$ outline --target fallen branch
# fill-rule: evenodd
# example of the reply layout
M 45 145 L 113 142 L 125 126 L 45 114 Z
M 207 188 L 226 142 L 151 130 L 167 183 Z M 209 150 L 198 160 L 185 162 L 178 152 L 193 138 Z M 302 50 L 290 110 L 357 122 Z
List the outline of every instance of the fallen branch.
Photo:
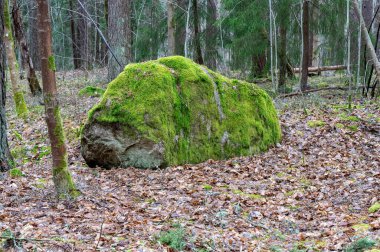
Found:
M 339 90 L 348 91 L 349 89 L 350 88 L 340 87 L 326 87 L 324 88 L 312 89 L 304 91 L 305 92 L 298 92 L 286 94 L 280 95 L 279 94 L 278 98 L 286 98 L 295 96 L 302 95 L 315 92 L 329 90 Z
M 328 71 L 345 70 L 347 69 L 347 66 L 343 65 L 337 65 L 333 66 L 328 66 L 314 67 L 310 67 L 308 68 L 308 72 L 317 72 Z M 294 73 L 300 73 L 300 68 L 295 68 L 293 69 Z

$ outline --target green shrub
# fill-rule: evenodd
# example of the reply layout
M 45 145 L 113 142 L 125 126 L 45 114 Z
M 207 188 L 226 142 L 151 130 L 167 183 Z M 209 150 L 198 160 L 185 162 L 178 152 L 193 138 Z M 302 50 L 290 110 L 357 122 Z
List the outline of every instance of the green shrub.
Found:
M 376 244 L 377 243 L 373 240 L 369 238 L 363 238 L 356 241 L 355 241 L 349 245 L 346 249 L 343 250 L 346 252 L 362 252 L 375 246 Z
M 186 245 L 185 236 L 185 230 L 181 227 L 177 227 L 177 228 L 170 230 L 166 232 L 161 232 L 159 236 L 158 240 L 161 244 L 166 245 L 173 249 L 177 251 L 180 251 L 184 249 Z

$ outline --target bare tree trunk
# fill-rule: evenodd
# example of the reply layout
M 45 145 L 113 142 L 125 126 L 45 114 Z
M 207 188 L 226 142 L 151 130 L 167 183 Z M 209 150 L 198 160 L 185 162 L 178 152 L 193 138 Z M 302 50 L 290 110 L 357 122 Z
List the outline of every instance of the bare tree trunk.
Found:
M 199 64 L 204 64 L 204 60 L 203 60 L 201 47 L 199 22 L 198 4 L 198 0 L 193 0 L 193 4 L 194 32 L 194 38 L 195 56 L 195 62 L 197 62 Z
M 5 1 L 4 9 L 3 14 L 4 12 L 4 36 L 3 36 L 6 49 L 7 60 L 9 69 L 14 101 L 15 101 L 16 111 L 18 117 L 26 117 L 28 110 L 24 99 L 24 95 L 22 90 L 20 86 L 20 81 L 18 71 L 18 65 L 16 57 L 14 50 L 14 43 L 11 26 L 11 19 L 10 17 L 8 1 Z
M 184 52 L 185 57 L 189 57 L 189 43 L 191 34 L 190 33 L 190 14 L 192 0 L 188 0 L 188 3 L 186 17 L 186 24 L 185 35 Z
M 80 58 L 79 57 L 80 66 L 83 70 L 87 70 L 90 68 L 89 55 L 89 49 L 88 44 L 89 44 L 88 40 L 89 36 L 87 22 L 86 14 L 83 9 L 79 5 L 77 9 L 78 14 L 77 17 L 77 21 L 76 42 L 78 46 Z
M 74 13 L 76 12 L 77 8 L 73 7 L 76 6 L 76 3 L 72 2 L 76 0 L 70 0 L 69 3 L 69 7 L 71 11 L 70 14 L 70 23 L 71 35 L 72 47 L 73 59 L 74 69 L 79 69 L 80 67 L 80 54 L 78 46 L 77 37 L 77 33 L 75 21 L 75 17 Z
M 358 1 L 356 0 L 354 0 L 353 3 L 355 12 L 357 16 L 360 21 L 361 31 L 362 29 L 362 35 L 367 47 L 369 50 L 370 56 L 374 66 L 376 73 L 378 79 L 380 79 L 380 63 L 378 59 L 373 45 L 367 29 L 362 15 L 361 14 L 359 7 Z
M 20 9 L 18 5 L 17 0 L 13 0 L 13 5 L 12 14 L 16 40 L 19 45 L 21 53 L 23 65 L 24 63 L 27 70 L 27 77 L 30 89 L 33 96 L 42 96 L 42 90 L 35 72 L 34 66 L 31 58 L 29 54 L 29 50 L 27 42 L 24 34 L 21 15 L 20 13 Z
M 114 52 L 115 55 L 122 65 L 122 68 L 110 55 L 108 62 L 108 79 L 112 80 L 122 71 L 124 66 L 128 64 L 131 60 L 132 55 L 131 48 L 131 26 L 130 22 L 131 4 L 131 0 L 108 0 L 108 33 L 109 43 Z
M 168 25 L 168 55 L 174 55 L 175 53 L 175 34 L 174 11 L 175 10 L 173 2 L 175 0 L 168 0 L 167 3 L 167 13 L 168 17 L 167 21 Z
M 303 7 L 302 5 L 303 11 L 302 29 L 303 39 L 303 56 L 302 63 L 301 84 L 301 91 L 303 91 L 307 90 L 308 86 L 308 81 L 309 51 L 310 50 L 309 43 L 309 0 L 303 0 Z
M 55 73 L 55 62 L 52 50 L 51 27 L 50 21 L 48 0 L 37 0 L 38 6 L 38 17 L 41 57 L 42 74 L 43 88 L 45 107 L 46 120 L 51 146 L 53 161 L 53 167 L 52 171 L 54 184 L 59 198 L 71 198 L 77 196 L 78 192 L 74 184 L 68 168 L 68 159 L 66 147 L 66 141 L 63 130 L 63 125 L 58 100 Z
M 39 44 L 38 37 L 37 16 L 37 5 L 36 0 L 28 0 L 27 3 L 29 11 L 28 22 L 28 41 L 30 56 L 34 65 L 34 69 L 38 71 L 42 70 L 41 69 L 40 61 Z
M 287 25 L 281 23 L 280 26 L 280 39 L 279 58 L 280 63 L 279 70 L 279 87 L 280 91 L 284 91 L 285 87 L 286 80 L 287 66 L 287 29 L 285 25 Z
M 207 0 L 207 8 L 206 29 L 206 50 L 205 52 L 206 64 L 210 69 L 215 70 L 216 68 L 218 52 L 217 51 L 217 35 L 218 37 L 216 24 L 217 20 L 217 8 L 215 0 Z
M 0 0 L 0 172 L 8 171 L 11 167 L 10 164 L 12 160 L 12 157 L 10 153 L 9 148 L 7 137 L 7 126 L 5 108 L 6 97 L 5 78 L 5 69 L 6 71 L 5 63 L 4 50 L 5 46 L 3 42 L 4 30 L 4 18 L 3 16 L 4 0 Z

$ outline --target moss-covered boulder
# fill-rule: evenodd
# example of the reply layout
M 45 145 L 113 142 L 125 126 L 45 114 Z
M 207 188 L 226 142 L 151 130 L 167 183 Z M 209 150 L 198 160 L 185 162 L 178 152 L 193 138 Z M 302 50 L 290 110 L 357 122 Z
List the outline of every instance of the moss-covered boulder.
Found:
M 234 156 L 249 155 L 263 151 L 280 140 L 281 134 L 278 118 L 271 99 L 266 92 L 254 85 L 243 81 L 229 79 L 183 57 L 175 56 L 137 64 L 130 64 L 125 69 L 116 79 L 111 82 L 101 100 L 89 113 L 89 117 L 82 133 L 81 146 L 82 155 L 90 167 L 98 166 L 106 168 L 115 167 L 125 167 L 152 168 L 189 163 L 197 163 L 210 159 L 226 159 Z

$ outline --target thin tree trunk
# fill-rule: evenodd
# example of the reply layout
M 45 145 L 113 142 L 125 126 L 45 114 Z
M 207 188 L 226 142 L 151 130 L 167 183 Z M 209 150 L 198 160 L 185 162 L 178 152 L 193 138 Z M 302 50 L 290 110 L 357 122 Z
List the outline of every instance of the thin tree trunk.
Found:
M 42 70 L 41 69 L 40 61 L 39 44 L 38 37 L 37 16 L 37 7 L 36 0 L 28 0 L 27 3 L 29 11 L 28 22 L 28 41 L 30 56 L 34 65 L 34 69 L 38 71 Z
M 280 42 L 279 59 L 280 63 L 279 70 L 279 87 L 280 91 L 284 91 L 285 87 L 286 80 L 287 66 L 287 29 L 285 25 L 286 24 L 281 24 L 280 27 Z
M 360 21 L 360 24 L 363 38 L 369 51 L 371 59 L 373 62 L 374 67 L 376 72 L 377 78 L 380 79 L 380 63 L 377 57 L 376 52 L 373 45 L 367 29 L 362 15 L 359 7 L 358 0 L 354 0 L 353 3 L 355 12 L 357 16 Z
M 173 1 L 175 0 L 168 0 L 167 3 L 167 13 L 168 19 L 167 17 L 168 33 L 168 55 L 174 55 L 175 53 L 175 32 L 174 13 L 174 6 Z
M 12 14 L 16 40 L 19 45 L 21 53 L 22 58 L 22 62 L 24 63 L 27 70 L 27 77 L 29 85 L 31 92 L 34 97 L 42 95 L 42 90 L 39 83 L 34 67 L 32 60 L 29 54 L 29 50 L 27 42 L 24 34 L 21 15 L 20 13 L 20 9 L 18 5 L 17 0 L 13 0 L 13 5 Z
M 66 141 L 63 130 L 63 125 L 58 100 L 55 73 L 55 62 L 52 50 L 51 26 L 50 21 L 48 0 L 37 0 L 38 6 L 38 19 L 41 55 L 42 77 L 45 108 L 46 120 L 51 146 L 53 161 L 53 167 L 52 171 L 54 184 L 59 198 L 71 198 L 77 196 L 78 192 L 74 184 L 68 168 L 68 159 L 66 147 Z
M 109 57 L 108 66 L 108 79 L 112 80 L 123 70 L 124 66 L 128 64 L 131 60 L 132 55 L 131 48 L 131 31 L 130 17 L 131 9 L 131 0 L 108 0 L 108 35 L 110 47 L 113 49 L 114 53 L 117 58 L 121 63 L 122 67 L 121 68 L 114 58 L 110 55 Z
M 190 31 L 190 16 L 191 6 L 192 0 L 188 0 L 188 4 L 186 16 L 186 21 L 185 40 L 184 51 L 185 57 L 189 57 L 189 49 L 188 51 L 190 36 L 191 36 Z
M 24 95 L 22 90 L 20 86 L 20 81 L 18 71 L 18 65 L 16 57 L 14 50 L 14 43 L 11 26 L 11 19 L 10 17 L 8 1 L 5 1 L 4 9 L 3 14 L 4 12 L 4 36 L 3 36 L 6 49 L 7 60 L 9 69 L 11 83 L 12 85 L 13 97 L 15 102 L 17 117 L 26 117 L 28 110 L 24 99 Z
M 216 69 L 218 52 L 217 51 L 217 29 L 216 25 L 217 19 L 217 8 L 215 0 L 207 0 L 207 8 L 206 29 L 206 46 L 205 44 L 206 49 L 205 56 L 206 60 L 206 64 L 210 69 L 214 70 Z
M 6 71 L 4 53 L 0 53 L 0 172 L 8 171 L 11 167 L 10 163 L 12 162 L 12 157 L 10 153 L 9 148 L 7 136 L 7 126 L 5 108 L 6 97 L 5 78 L 5 69 Z M 3 14 L 4 2 L 2 2 L 7 0 L 0 0 L 0 51 L 3 52 L 5 47 L 3 42 L 4 28 L 4 19 Z
M 84 70 L 88 70 L 90 68 L 89 55 L 88 38 L 89 38 L 87 22 L 86 14 L 82 8 L 76 5 L 79 8 L 76 8 L 78 13 L 77 17 L 77 21 L 76 32 L 77 32 L 76 41 L 79 51 L 80 58 L 79 59 L 80 63 L 80 67 Z
M 303 0 L 303 12 L 302 16 L 303 16 L 302 24 L 303 44 L 303 56 L 302 63 L 301 84 L 301 91 L 303 91 L 307 90 L 308 86 L 308 81 L 309 51 L 310 48 L 309 45 L 309 0 Z
M 198 0 L 193 0 L 193 4 L 194 32 L 194 37 L 195 55 L 195 62 L 197 62 L 199 64 L 204 64 L 204 60 L 203 60 L 201 47 L 200 36 L 199 20 L 198 5 Z
M 173 2 L 175 2 L 174 21 L 175 31 L 174 29 L 175 45 L 175 55 L 185 55 L 186 32 L 186 23 L 185 17 L 187 5 L 187 1 L 185 0 L 173 0 Z
M 78 46 L 77 37 L 77 33 L 75 21 L 75 17 L 74 13 L 78 9 L 73 7 L 77 5 L 72 2 L 76 0 L 70 0 L 69 3 L 69 7 L 71 11 L 70 14 L 70 23 L 71 35 L 72 47 L 73 59 L 74 69 L 79 69 L 80 67 L 80 54 Z

